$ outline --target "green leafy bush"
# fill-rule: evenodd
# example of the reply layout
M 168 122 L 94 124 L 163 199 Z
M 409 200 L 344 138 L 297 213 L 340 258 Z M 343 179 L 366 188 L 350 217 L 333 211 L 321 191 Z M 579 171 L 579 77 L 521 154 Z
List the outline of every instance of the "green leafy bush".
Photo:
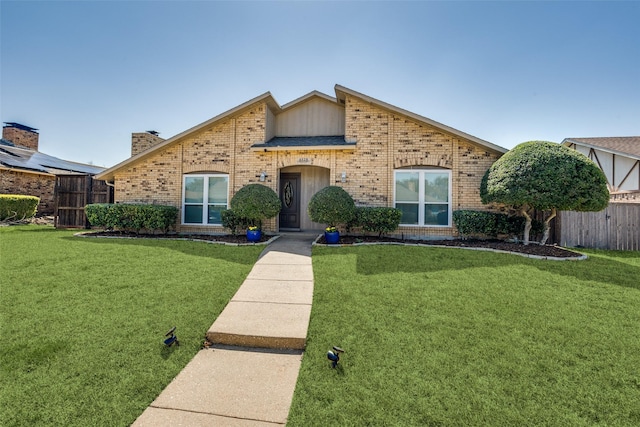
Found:
M 486 211 L 466 210 L 457 210 L 453 212 L 453 221 L 460 234 L 463 238 L 470 237 L 496 237 L 501 235 L 522 238 L 526 221 L 524 217 Z M 536 235 L 543 233 L 544 225 L 541 221 L 533 220 L 531 234 Z
M 16 195 L 4 194 L 0 196 L 0 221 L 22 220 L 34 217 L 36 213 L 38 204 L 40 200 L 37 196 Z
M 314 222 L 326 224 L 329 226 L 336 226 L 340 224 L 347 224 L 352 221 L 356 211 L 355 204 L 352 197 L 342 188 L 337 186 L 327 186 L 313 195 L 308 206 L 308 212 L 310 219 Z
M 499 234 L 498 229 L 498 222 L 502 228 L 506 226 L 506 215 L 486 211 L 464 210 L 457 210 L 453 212 L 453 221 L 461 236 L 465 237 L 470 236 L 491 236 L 495 237 Z
M 543 227 L 543 235 L 540 243 L 545 243 L 549 235 L 549 224 L 559 210 L 588 211 L 600 211 L 607 206 L 609 199 L 606 177 L 600 168 L 592 161 L 582 154 L 565 146 L 547 141 L 530 141 L 518 145 L 497 160 L 486 172 L 481 181 L 480 194 L 483 204 L 496 203 L 514 207 L 526 220 L 524 230 L 524 243 L 528 244 L 530 231 L 533 225 L 531 215 L 533 211 L 546 212 Z
M 395 231 L 400 224 L 402 213 L 399 209 L 387 207 L 357 207 L 355 217 L 356 226 L 362 227 L 362 231 L 378 233 L 378 236 Z
M 247 219 L 250 221 L 249 225 L 261 227 L 263 220 L 275 217 L 281 211 L 281 202 L 275 191 L 270 188 L 260 184 L 248 184 L 240 189 L 231 200 L 231 207 L 236 217 Z
M 252 226 L 254 221 L 250 220 L 250 219 L 239 216 L 231 209 L 221 211 L 221 218 L 222 224 L 225 228 L 229 229 L 232 235 L 236 235 L 247 229 Z M 259 228 L 261 228 L 261 222 L 255 225 Z
M 141 204 L 93 204 L 85 206 L 85 213 L 90 224 L 95 227 L 100 227 L 107 230 L 112 230 L 133 231 L 137 233 L 143 230 L 150 232 L 155 232 L 160 231 L 164 233 L 168 231 L 175 225 L 178 214 L 178 209 L 172 206 Z

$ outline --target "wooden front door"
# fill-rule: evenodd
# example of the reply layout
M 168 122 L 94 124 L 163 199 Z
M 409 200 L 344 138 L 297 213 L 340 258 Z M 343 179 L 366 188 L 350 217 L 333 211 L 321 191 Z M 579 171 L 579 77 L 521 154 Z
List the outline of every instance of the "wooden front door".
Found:
M 301 173 L 282 173 L 280 176 L 280 198 L 282 205 L 279 218 L 279 223 L 280 229 L 300 229 L 300 189 Z

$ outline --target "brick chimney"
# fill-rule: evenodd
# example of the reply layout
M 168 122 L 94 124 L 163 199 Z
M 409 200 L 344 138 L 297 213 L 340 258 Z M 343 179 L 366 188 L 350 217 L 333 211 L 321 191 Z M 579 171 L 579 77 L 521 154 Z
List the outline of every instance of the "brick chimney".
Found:
M 157 135 L 160 134 L 156 131 L 145 131 L 147 132 L 133 133 L 132 134 L 131 155 L 134 156 L 164 141 L 165 140 Z
M 15 145 L 27 148 L 36 151 L 38 150 L 39 140 L 39 135 L 37 129 L 14 122 L 6 122 L 3 127 L 2 138 L 11 142 Z

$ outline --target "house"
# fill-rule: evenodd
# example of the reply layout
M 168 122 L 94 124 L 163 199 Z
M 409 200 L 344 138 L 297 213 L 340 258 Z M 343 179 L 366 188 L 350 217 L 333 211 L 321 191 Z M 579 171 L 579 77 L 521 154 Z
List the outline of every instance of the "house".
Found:
M 580 152 L 596 163 L 603 171 L 607 179 L 608 187 L 611 194 L 611 202 L 623 201 L 640 203 L 640 136 L 633 137 L 606 137 L 584 138 L 567 138 L 563 140 L 562 144 Z
M 578 151 L 588 157 L 600 167 L 606 176 L 610 197 L 609 206 L 600 212 L 578 212 L 562 211 L 558 217 L 559 243 L 564 246 L 577 246 L 602 249 L 619 250 L 640 250 L 640 169 L 640 136 L 633 137 L 613 137 L 565 138 L 561 144 Z
M 311 222 L 307 212 L 307 205 L 312 195 L 329 184 L 341 186 L 353 197 L 357 205 L 398 207 L 403 215 L 398 234 L 420 238 L 456 237 L 457 233 L 452 222 L 452 211 L 459 209 L 486 209 L 480 201 L 479 189 L 482 176 L 492 163 L 508 150 L 455 129 L 336 84 L 334 97 L 314 91 L 284 105 L 279 105 L 269 91 L 166 140 L 151 132 L 132 134 L 132 157 L 97 175 L 98 179 L 106 180 L 115 186 L 115 201 L 174 205 L 181 210 L 176 231 L 195 233 L 225 232 L 221 225 L 221 211 L 228 208 L 230 199 L 243 185 L 260 182 L 280 194 L 283 206 L 280 216 L 262 224 L 266 231 L 303 230 L 320 230 L 326 225 Z
M 14 122 L 5 122 L 0 143 L 0 194 L 15 194 L 36 196 L 41 199 L 37 209 L 37 215 L 52 215 L 55 211 L 55 198 L 56 178 L 62 176 L 91 176 L 103 171 L 105 168 L 64 160 L 39 152 L 39 136 L 37 129 Z

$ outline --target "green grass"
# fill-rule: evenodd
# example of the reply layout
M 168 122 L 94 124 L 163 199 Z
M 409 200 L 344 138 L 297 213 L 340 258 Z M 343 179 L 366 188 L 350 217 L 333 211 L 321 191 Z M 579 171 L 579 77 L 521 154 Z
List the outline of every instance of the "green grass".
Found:
M 232 247 L 185 241 L 81 238 L 73 236 L 74 231 L 32 226 L 0 227 L 0 328 L 3 337 L 0 349 L 0 426 L 43 425 L 86 426 L 122 426 L 131 424 L 200 349 L 206 331 L 246 277 L 262 249 L 258 247 Z M 164 333 L 174 325 L 181 345 L 168 348 L 163 345 Z
M 576 262 L 538 261 L 511 255 L 461 250 L 417 247 L 371 246 L 348 248 L 314 248 L 313 256 L 315 280 L 314 299 L 308 342 L 289 418 L 289 425 L 511 426 L 522 425 L 551 426 L 640 426 L 640 252 L 589 251 L 589 260 Z M 346 350 L 337 369 L 331 369 L 325 354 L 334 344 Z

